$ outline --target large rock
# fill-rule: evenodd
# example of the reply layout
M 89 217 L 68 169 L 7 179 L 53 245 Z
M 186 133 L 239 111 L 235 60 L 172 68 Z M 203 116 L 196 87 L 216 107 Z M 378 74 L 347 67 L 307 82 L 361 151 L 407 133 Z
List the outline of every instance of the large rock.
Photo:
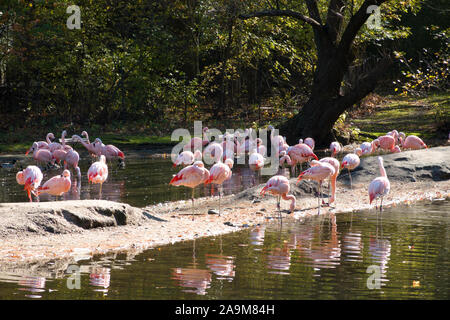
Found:
M 383 159 L 388 178 L 392 181 L 398 181 L 411 182 L 428 180 L 435 181 L 441 181 L 450 179 L 450 147 L 438 147 L 434 148 L 411 151 L 407 151 L 399 153 L 388 154 L 380 155 Z M 377 156 L 361 157 L 361 163 L 351 174 L 353 183 L 368 183 L 377 177 L 381 175 L 378 167 Z M 346 168 L 339 176 L 338 180 L 345 183 L 349 183 L 349 179 Z
M 53 233 L 67 233 L 80 232 L 86 229 L 132 224 L 139 224 L 145 220 L 142 210 L 130 206 L 126 204 L 109 201 L 99 200 L 76 200 L 72 201 L 66 201 L 22 203 L 6 203 L 0 204 L 0 236 L 6 236 L 12 234 L 20 234 L 20 232 L 30 232 L 38 234 Z

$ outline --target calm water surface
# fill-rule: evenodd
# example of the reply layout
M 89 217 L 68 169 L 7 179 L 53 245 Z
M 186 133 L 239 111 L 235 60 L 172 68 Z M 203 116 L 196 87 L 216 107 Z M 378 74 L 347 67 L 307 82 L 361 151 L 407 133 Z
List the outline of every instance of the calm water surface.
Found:
M 450 299 L 450 268 L 450 220 L 449 215 L 450 201 L 436 201 L 415 206 L 387 209 L 378 218 L 374 211 L 313 217 L 293 222 L 284 221 L 282 226 L 276 222 L 227 235 L 200 239 L 155 248 L 133 256 L 124 254 L 95 257 L 77 261 L 81 271 L 81 289 L 67 289 L 68 266 L 56 261 L 43 268 L 16 269 L 12 272 L 0 271 L 0 299 L 219 299 L 437 299 Z M 380 288 L 368 289 L 367 283 L 376 285 L 373 279 L 368 279 L 373 273 L 366 273 L 369 266 L 375 266 L 381 276 Z

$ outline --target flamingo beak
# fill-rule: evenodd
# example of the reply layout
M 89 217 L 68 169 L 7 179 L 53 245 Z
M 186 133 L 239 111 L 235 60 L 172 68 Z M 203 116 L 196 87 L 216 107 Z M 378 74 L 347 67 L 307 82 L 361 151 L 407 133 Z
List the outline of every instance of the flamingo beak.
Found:
M 29 151 L 28 149 L 25 154 L 26 155 L 28 155 Z
M 175 168 L 176 167 L 176 163 L 174 163 L 172 167 Z
M 268 187 L 266 186 L 261 190 L 260 195 L 264 196 L 266 191 Z

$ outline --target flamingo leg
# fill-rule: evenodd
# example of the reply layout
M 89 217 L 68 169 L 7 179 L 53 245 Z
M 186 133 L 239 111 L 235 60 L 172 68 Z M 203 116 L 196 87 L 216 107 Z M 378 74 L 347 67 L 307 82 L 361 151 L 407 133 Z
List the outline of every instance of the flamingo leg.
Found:
M 219 188 L 219 217 L 221 214 L 221 201 L 222 189 L 222 185 L 220 185 Z
M 318 185 L 318 213 L 320 216 L 320 212 L 321 204 L 320 202 L 321 198 L 321 183 L 319 180 Z
M 352 181 L 350 169 L 348 167 L 348 170 L 350 182 L 351 190 L 352 188 Z
M 383 197 L 381 197 L 380 211 L 381 214 L 382 209 Z
M 192 194 L 191 198 L 192 202 L 192 221 L 194 221 L 194 188 L 192 188 Z
M 102 183 L 100 183 L 99 198 L 99 200 L 101 200 L 102 192 Z

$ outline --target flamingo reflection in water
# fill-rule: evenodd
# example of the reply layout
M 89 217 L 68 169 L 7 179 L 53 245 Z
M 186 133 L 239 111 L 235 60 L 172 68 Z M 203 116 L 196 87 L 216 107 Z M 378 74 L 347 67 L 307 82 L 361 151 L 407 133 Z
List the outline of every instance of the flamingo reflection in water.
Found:
M 235 271 L 234 256 L 227 256 L 223 255 L 222 244 L 222 239 L 220 235 L 220 252 L 217 254 L 205 254 L 206 264 L 213 273 L 218 276 L 217 279 L 222 280 L 228 280 L 229 282 L 233 281 L 235 275 Z
M 197 268 L 197 265 L 195 255 L 195 241 L 194 239 L 193 250 L 193 260 L 192 267 L 184 268 L 172 268 L 172 277 L 170 278 L 177 280 L 179 286 L 184 288 L 188 288 L 188 290 L 182 290 L 185 292 L 189 292 L 194 293 L 198 295 L 205 295 L 210 286 L 212 278 L 211 272 L 210 270 Z
M 89 284 L 95 287 L 101 287 L 104 289 L 94 289 L 94 291 L 98 291 L 102 292 L 107 293 L 109 288 L 111 279 L 110 268 L 94 266 L 93 268 L 92 266 L 89 276 Z

